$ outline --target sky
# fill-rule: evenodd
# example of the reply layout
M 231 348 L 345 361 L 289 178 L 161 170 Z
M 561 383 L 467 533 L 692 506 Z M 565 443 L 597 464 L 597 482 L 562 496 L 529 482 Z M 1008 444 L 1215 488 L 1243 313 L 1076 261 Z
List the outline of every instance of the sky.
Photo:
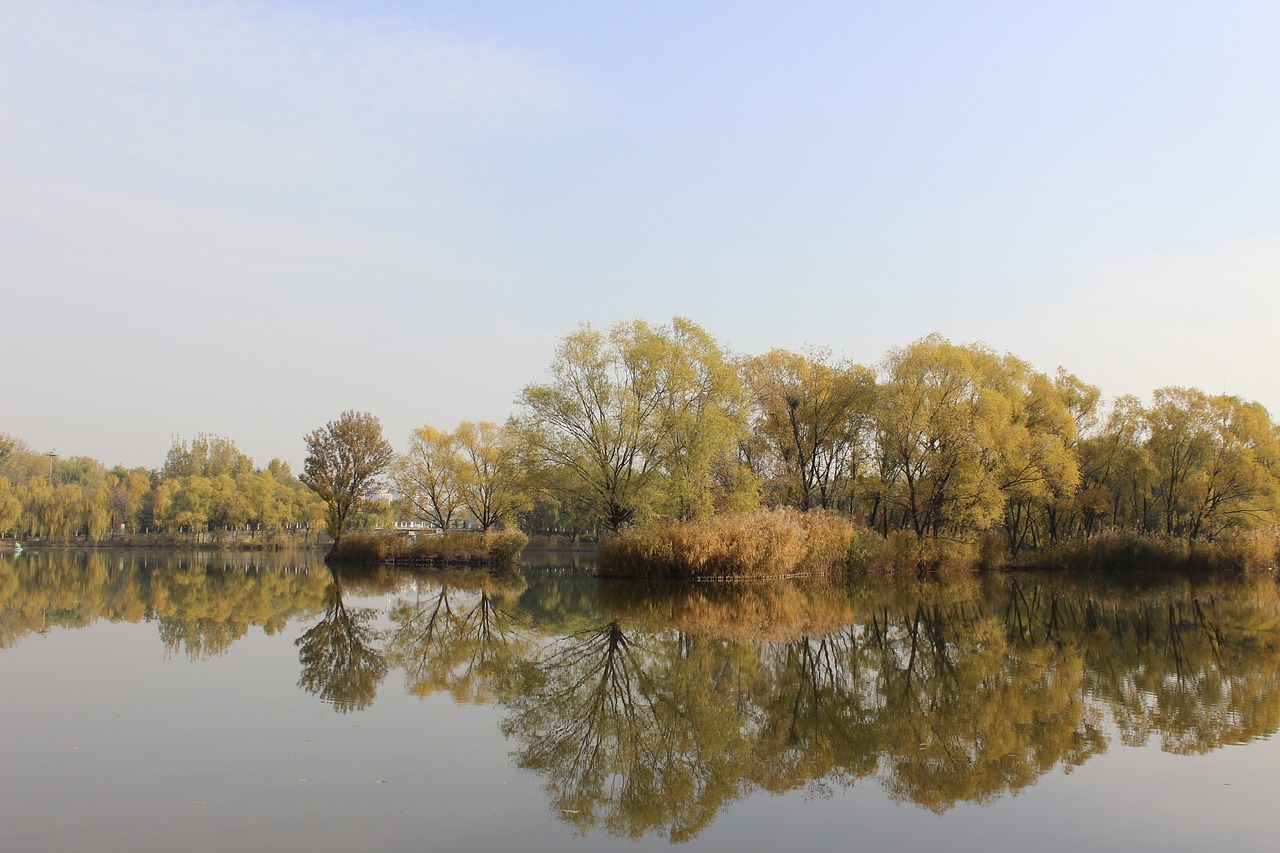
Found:
M 690 317 L 735 354 L 821 346 L 864 365 L 931 333 L 1016 354 L 1048 373 L 1062 365 L 1112 398 L 1179 384 L 1258 401 L 1280 416 L 1280 4 L 1265 2 L 641 2 L 84 2 L 0 0 L 0 429 L 43 451 L 157 468 L 173 440 L 206 433 L 228 437 L 263 466 L 274 456 L 300 464 L 305 434 L 348 409 L 373 412 L 400 450 L 414 427 L 507 418 L 522 387 L 545 378 L 558 339 L 580 325 Z

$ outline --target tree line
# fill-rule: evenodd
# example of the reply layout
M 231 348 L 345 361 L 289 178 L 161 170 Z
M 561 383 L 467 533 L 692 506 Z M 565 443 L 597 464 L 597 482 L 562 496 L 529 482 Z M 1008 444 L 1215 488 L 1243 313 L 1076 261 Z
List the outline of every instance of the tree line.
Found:
M 0 434 L 0 532 L 20 538 L 104 540 L 110 537 L 142 534 L 203 534 L 232 532 L 253 537 L 320 528 L 324 518 L 324 504 L 277 458 L 261 469 L 229 439 L 200 433 L 190 440 L 175 438 L 162 466 L 158 469 L 107 467 L 93 459 L 81 456 L 63 458 L 36 452 L 19 439 Z
M 1280 521 L 1280 431 L 1263 405 L 1181 386 L 1157 389 L 1149 405 L 1130 395 L 1104 402 L 1099 390 L 1061 367 L 1051 375 L 982 344 L 956 344 L 937 334 L 889 351 L 876 366 L 860 365 L 821 349 L 735 357 L 692 321 L 678 318 L 663 327 L 636 320 L 601 330 L 585 324 L 561 340 L 545 379 L 525 386 L 506 425 L 463 423 L 452 434 L 427 425 L 413 431 L 408 453 L 387 463 L 402 512 L 444 529 L 467 517 L 483 525 L 517 524 L 534 533 L 558 529 L 615 531 L 640 522 L 698 519 L 780 506 L 840 513 L 886 535 L 897 532 L 923 539 L 968 539 L 998 533 L 1012 553 L 1116 529 L 1206 542 Z
M 662 325 L 635 320 L 600 329 L 585 324 L 561 339 L 544 378 L 523 388 L 507 423 L 463 422 L 450 431 L 427 424 L 411 432 L 405 454 L 394 453 L 375 415 L 348 411 L 305 437 L 307 456 L 300 479 L 278 460 L 259 470 L 226 439 L 204 435 L 174 444 L 161 470 L 110 468 L 85 458 L 47 459 L 15 439 L 0 436 L 0 530 L 24 536 L 104 536 L 108 531 L 229 529 L 274 530 L 322 523 L 336 541 L 344 529 L 412 518 L 436 529 L 518 527 L 529 533 L 597 533 L 662 520 L 693 520 L 783 506 L 838 513 L 879 532 L 936 541 L 1000 536 L 1011 554 L 1115 530 L 1208 542 L 1280 522 L 1280 430 L 1264 407 L 1235 396 L 1179 387 L 1157 389 L 1148 405 L 1131 395 L 1104 402 L 1098 389 L 1061 367 L 1051 375 L 982 344 L 956 344 L 937 334 L 888 351 L 876 365 L 860 365 L 824 349 L 734 355 L 687 318 Z

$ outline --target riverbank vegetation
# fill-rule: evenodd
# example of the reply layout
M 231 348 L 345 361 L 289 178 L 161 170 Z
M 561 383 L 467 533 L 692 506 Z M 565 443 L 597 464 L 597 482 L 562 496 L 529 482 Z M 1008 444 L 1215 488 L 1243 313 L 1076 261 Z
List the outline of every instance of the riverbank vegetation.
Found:
M 434 536 L 419 536 L 413 539 L 390 532 L 351 532 L 340 540 L 332 556 L 343 563 L 386 563 L 399 566 L 512 566 L 529 539 L 518 530 L 478 532 L 453 530 Z
M 545 376 L 523 388 L 506 424 L 463 422 L 452 430 L 424 425 L 413 431 L 403 456 L 382 452 L 339 519 L 323 478 L 309 479 L 314 495 L 280 462 L 258 470 L 224 438 L 175 443 L 162 470 L 108 470 L 92 460 L 51 460 L 10 439 L 0 449 L 0 530 L 19 536 L 99 538 L 138 531 L 309 531 L 326 522 L 335 541 L 346 531 L 391 526 L 395 520 L 439 534 L 463 527 L 577 541 L 599 539 L 602 570 L 622 574 L 740 577 L 849 569 L 942 571 L 1000 566 L 1122 565 L 1127 562 L 1255 568 L 1273 565 L 1280 517 L 1280 430 L 1261 404 L 1178 386 L 1156 389 L 1147 403 L 1128 395 L 1104 402 L 1098 389 L 1061 367 L 1051 374 L 983 344 L 956 344 L 936 334 L 891 350 L 875 365 L 857 364 L 823 349 L 733 355 L 697 324 L 678 318 L 663 326 L 633 320 L 602 330 L 585 324 L 562 339 Z M 308 466 L 329 457 L 336 478 L 349 447 L 309 447 Z
M 1140 562 L 1254 568 L 1273 566 L 1280 509 L 1280 431 L 1262 405 L 1180 386 L 1155 390 L 1150 406 L 1129 395 L 1104 404 L 1099 390 L 1060 367 L 1052 376 L 981 344 L 959 345 L 937 335 L 889 351 L 876 367 L 854 364 L 822 350 L 730 358 L 696 326 L 678 319 L 669 328 L 625 323 L 605 333 L 585 326 L 562 341 L 547 381 L 526 387 L 513 426 L 522 437 L 528 475 L 567 510 L 591 517 L 607 534 L 599 549 L 603 570 L 623 574 L 749 576 L 760 571 L 770 547 L 780 556 L 771 573 L 814 570 L 800 526 L 781 539 L 770 515 L 749 516 L 755 508 L 792 507 L 806 516 L 821 512 L 846 518 L 856 553 L 825 561 L 857 568 L 939 570 L 1012 565 L 1121 564 L 1128 553 Z M 830 536 L 814 541 L 819 551 L 829 546 Z

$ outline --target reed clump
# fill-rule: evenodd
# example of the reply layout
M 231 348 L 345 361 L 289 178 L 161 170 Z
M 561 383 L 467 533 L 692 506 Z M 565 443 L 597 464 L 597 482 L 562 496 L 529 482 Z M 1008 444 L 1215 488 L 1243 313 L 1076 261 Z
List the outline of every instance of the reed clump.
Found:
M 1182 538 L 1125 531 L 1107 531 L 1088 538 L 1063 542 L 1042 550 L 1019 555 L 1007 567 L 1018 569 L 1047 569 L 1102 572 L 1197 570 L 1227 572 L 1244 572 L 1264 570 L 1274 567 L 1280 547 L 1280 533 L 1275 529 L 1240 532 L 1210 541 L 1188 542 Z
M 505 566 L 513 564 L 529 539 L 522 533 L 514 530 L 482 532 L 450 531 L 438 536 L 419 536 L 416 541 L 394 533 L 378 532 L 355 532 L 344 535 L 333 558 L 343 563 L 384 563 L 409 566 L 419 565 L 432 566 Z
M 968 574 L 1000 567 L 1003 561 L 1003 546 L 998 536 L 992 534 L 971 538 L 921 538 L 909 531 L 893 531 L 884 539 L 883 551 L 878 562 L 867 567 L 867 570 L 888 573 L 924 573 L 942 575 Z
M 918 537 L 912 531 L 896 530 L 885 536 L 834 513 L 778 508 L 743 516 L 717 516 L 692 522 L 668 522 L 632 528 L 602 539 L 596 552 L 601 576 L 694 579 L 741 579 L 846 573 L 871 574 L 964 575 L 993 570 L 1056 570 L 1101 573 L 1189 570 L 1245 572 L 1274 568 L 1280 551 L 1280 528 L 1235 533 L 1209 541 L 1188 542 L 1184 539 L 1122 531 L 1108 532 L 1009 557 L 1002 537 L 996 532 L 964 538 Z
M 717 516 L 692 522 L 669 522 L 628 529 L 601 540 L 596 551 L 601 576 L 700 579 L 742 579 L 828 573 L 847 570 L 853 560 L 875 560 L 878 556 L 877 535 L 834 514 L 815 512 L 803 513 L 791 508 L 764 509 L 747 516 Z

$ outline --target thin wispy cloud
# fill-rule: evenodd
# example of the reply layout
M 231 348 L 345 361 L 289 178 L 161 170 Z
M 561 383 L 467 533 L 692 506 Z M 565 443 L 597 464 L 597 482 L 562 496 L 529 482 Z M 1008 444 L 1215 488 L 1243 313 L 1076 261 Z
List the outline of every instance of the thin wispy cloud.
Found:
M 5 168 L 26 175 L 121 187 L 231 208 L 254 208 L 294 217 L 384 221 L 393 214 L 442 219 L 467 213 L 468 146 L 509 134 L 535 134 L 565 118 L 574 94 L 565 77 L 526 52 L 491 41 L 468 39 L 395 20 L 364 16 L 333 17 L 311 12 L 308 5 L 269 7 L 241 3 L 17 3 L 6 12 L 4 126 Z

